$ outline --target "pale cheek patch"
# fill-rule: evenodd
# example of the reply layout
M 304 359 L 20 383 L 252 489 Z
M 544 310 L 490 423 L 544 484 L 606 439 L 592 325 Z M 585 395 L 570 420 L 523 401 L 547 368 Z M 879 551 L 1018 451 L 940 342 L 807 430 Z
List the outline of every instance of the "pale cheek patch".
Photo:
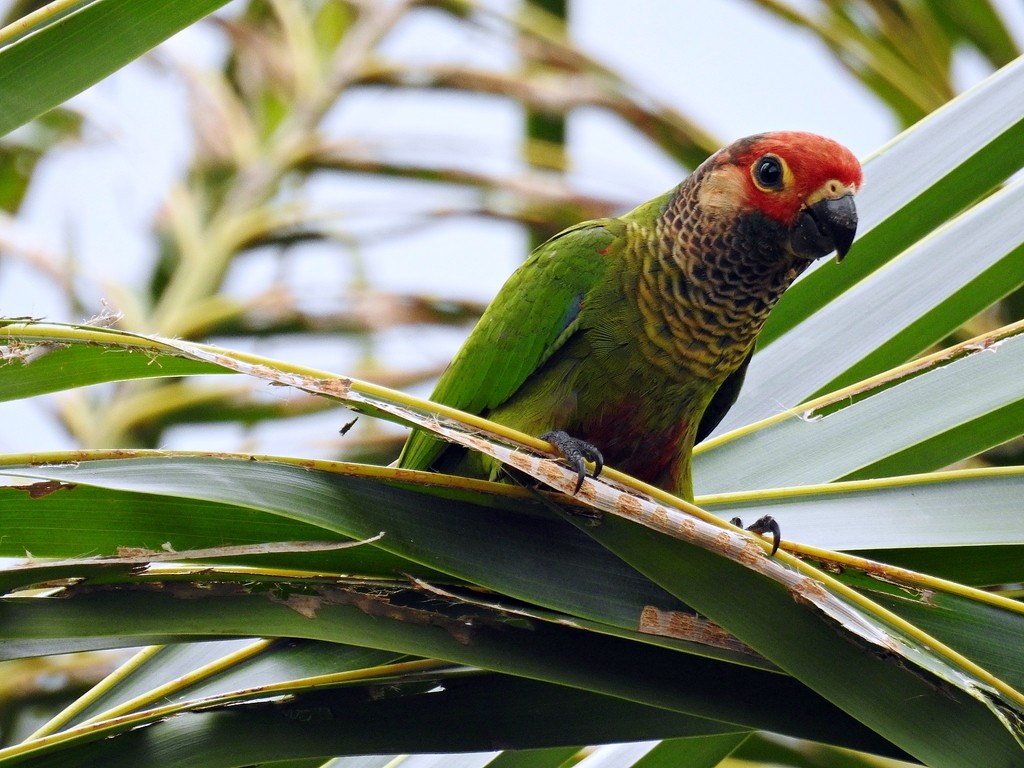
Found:
M 742 171 L 737 166 L 723 166 L 714 170 L 702 181 L 698 194 L 698 200 L 703 212 L 708 213 L 726 215 L 737 211 L 747 196 L 746 187 L 746 180 Z

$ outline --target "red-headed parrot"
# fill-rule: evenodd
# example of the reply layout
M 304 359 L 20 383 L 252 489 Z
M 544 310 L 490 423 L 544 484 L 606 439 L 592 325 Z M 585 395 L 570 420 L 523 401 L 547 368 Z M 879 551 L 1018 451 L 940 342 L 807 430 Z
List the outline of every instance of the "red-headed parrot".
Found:
M 691 501 L 691 451 L 714 428 L 736 400 L 757 336 L 774 305 L 795 278 L 815 260 L 835 251 L 842 259 L 854 239 L 858 215 L 852 198 L 862 183 L 861 165 L 851 152 L 831 139 L 800 132 L 773 132 L 744 138 L 716 152 L 674 189 L 618 218 L 597 219 L 570 227 L 537 248 L 504 285 L 437 384 L 431 399 L 549 440 L 583 477 L 583 457 L 601 462 Z M 497 472 L 491 460 L 415 430 L 404 447 L 398 466 L 489 477 Z

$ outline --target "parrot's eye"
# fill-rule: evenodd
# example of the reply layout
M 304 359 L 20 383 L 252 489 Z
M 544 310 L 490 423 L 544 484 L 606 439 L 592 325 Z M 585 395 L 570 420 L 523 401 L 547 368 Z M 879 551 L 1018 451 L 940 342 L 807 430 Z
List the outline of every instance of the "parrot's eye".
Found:
M 785 173 L 782 161 L 776 155 L 768 154 L 756 160 L 752 167 L 753 178 L 759 187 L 766 190 L 780 190 L 783 186 Z

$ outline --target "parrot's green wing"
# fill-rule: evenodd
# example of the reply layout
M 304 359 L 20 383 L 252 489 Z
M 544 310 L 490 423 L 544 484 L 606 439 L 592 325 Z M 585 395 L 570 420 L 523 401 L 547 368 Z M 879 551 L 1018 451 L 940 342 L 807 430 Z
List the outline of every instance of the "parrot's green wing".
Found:
M 745 378 L 746 372 L 755 351 L 752 347 L 746 357 L 737 369 L 728 377 L 714 394 L 699 423 L 694 443 L 700 443 L 713 432 L 736 401 Z
M 484 414 L 507 400 L 576 330 L 587 293 L 618 260 L 617 256 L 625 246 L 625 222 L 611 218 L 585 222 L 569 228 L 538 247 L 509 279 L 487 309 L 459 352 L 441 376 L 431 397 L 433 401 L 475 414 Z M 415 469 L 430 469 L 448 444 L 423 430 L 413 430 L 404 447 L 397 466 Z

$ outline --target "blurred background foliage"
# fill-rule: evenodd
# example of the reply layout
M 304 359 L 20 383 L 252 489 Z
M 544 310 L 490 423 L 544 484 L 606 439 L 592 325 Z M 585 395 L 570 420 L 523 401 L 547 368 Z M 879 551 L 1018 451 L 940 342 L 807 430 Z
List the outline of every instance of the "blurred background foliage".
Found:
M 426 341 L 457 338 L 483 307 L 455 293 L 385 292 L 375 287 L 364 262 L 364 245 L 433 226 L 440 220 L 488 219 L 521 224 L 528 236 L 521 251 L 574 222 L 622 210 L 637 202 L 624 191 L 597 192 L 578 181 L 566 142 L 566 121 L 575 111 L 601 111 L 634 128 L 634 139 L 678 164 L 681 176 L 724 142 L 721 137 L 573 44 L 567 20 L 573 10 L 565 0 L 523 3 L 422 2 L 242 2 L 205 22 L 221 30 L 222 66 L 199 69 L 163 58 L 160 63 L 189 90 L 191 154 L 186 171 L 171 187 L 149 229 L 154 258 L 132 257 L 135 279 L 126 282 L 116 273 L 82 275 L 74 251 L 46 255 L 23 243 L 8 243 L 4 256 L 29 260 L 63 296 L 69 318 L 119 313 L 121 327 L 196 340 L 215 339 L 236 347 L 265 342 L 332 362 L 348 349 L 347 372 L 392 386 L 406 387 L 430 380 L 439 366 L 410 365 L 393 352 L 395 332 Z M 989 2 L 841 2 L 793 3 L 732 0 L 752 14 L 771 14 L 812 34 L 891 111 L 898 126 L 907 126 L 947 101 L 957 91 L 956 64 L 966 53 L 991 71 L 1017 56 L 1017 47 L 998 10 Z M 160 446 L 173 428 L 211 422 L 234 423 L 242 440 L 258 424 L 279 423 L 328 408 L 329 404 L 299 395 L 268 397 L 245 384 L 174 380 L 119 385 L 61 395 L 55 412 L 72 443 L 90 446 Z M 419 99 L 468 99 L 476 111 L 511 106 L 521 111 L 522 135 L 513 147 L 466 146 L 460 132 L 448 144 L 411 122 L 373 136 L 374 128 L 338 118 L 359 95 L 414 91 Z M 64 108 L 48 113 L 3 139 L 0 161 L 0 205 L 16 217 L 38 163 L 54 146 L 81 138 L 86 115 Z M 415 58 L 392 53 L 387 41 L 425 15 L 434 24 L 455 27 L 480 54 Z M 321 451 L 380 462 L 393 455 L 400 435 L 364 422 L 338 442 L 320 444 Z M 372 193 L 363 204 L 328 191 L 355 179 Z M 425 253 L 411 262 L 427 273 L 445 270 L 445 254 Z M 317 274 L 324 278 L 312 297 L 297 276 Z M 39 5 L 19 2 L 6 13 L 8 23 Z M 456 122 L 474 114 L 456 105 Z M 423 327 L 458 328 L 447 336 Z
M 455 292 L 392 292 L 376 287 L 364 260 L 367 243 L 404 236 L 442 221 L 495 220 L 523 228 L 522 252 L 571 223 L 623 210 L 638 201 L 612 184 L 581 184 L 574 171 L 566 119 L 581 110 L 599 111 L 632 128 L 633 140 L 678 165 L 682 175 L 728 139 L 574 44 L 571 32 L 572 3 L 562 0 L 484 4 L 457 0 L 251 0 L 202 22 L 217 29 L 223 54 L 219 66 L 196 68 L 161 56 L 155 62 L 188 90 L 191 157 L 147 229 L 151 258 L 134 253 L 132 278 L 84 271 L 74 252 L 48 253 L 18 231 L 17 220 L 37 172 L 53 149 L 85 139 L 91 116 L 69 106 L 50 111 L 0 140 L 0 206 L 8 216 L 0 233 L 0 280 L 13 260 L 29 267 L 63 301 L 67 319 L 92 318 L 134 330 L 243 348 L 279 349 L 278 356 L 324 361 L 320 366 L 397 388 L 427 387 L 440 368 L 401 352 L 425 343 L 452 349 L 484 306 Z M 939 0 L 828 0 L 801 2 L 730 0 L 752 14 L 771 15 L 814 36 L 891 113 L 894 127 L 907 127 L 944 104 L 965 86 L 958 69 L 966 56 L 977 71 L 992 71 L 1018 57 L 1020 48 L 998 6 L 984 0 L 962 3 Z M 299 393 L 268 393 L 253 383 L 188 378 L 133 381 L 66 392 L 55 398 L 53 414 L 70 446 L 166 446 L 173 430 L 215 423 L 233 425 L 241 449 L 259 425 L 294 423 L 323 455 L 386 463 L 397 453 L 403 434 L 364 418 L 352 432 L 333 437 L 350 416 L 332 412 L 328 421 L 303 419 L 337 406 Z M 486 110 L 495 102 L 514 109 L 523 128 L 514 145 L 484 157 L 457 132 L 449 143 L 423 136 L 415 120 L 376 136 L 363 125 L 338 119 L 361 94 L 412 92 L 422 99 L 461 98 Z M 387 41 L 423 15 L 435 23 L 464 29 L 480 55 L 418 60 L 395 56 Z M 5 742 L 31 731 L 31 704 L 50 712 L 55 694 L 33 660 L 8 664 L 3 674 L 26 683 L 13 688 L 24 706 L 3 706 Z M 59 662 L 61 701 L 109 669 L 104 656 L 85 654 Z M 832 751 L 820 758 L 773 741 L 751 740 L 742 749 L 759 761 L 771 754 L 792 765 L 841 765 Z M 960 338 L 1024 317 L 1024 302 L 1018 292 L 971 321 Z M 423 252 L 410 261 L 426 273 L 448 270 L 443 257 Z M 328 191 L 353 180 L 371 195 L 363 202 Z M 40 7 L 40 3 L 16 2 L 6 10 L 7 24 Z M 1020 462 L 1019 447 L 1007 446 L 989 460 Z M 323 275 L 315 297 L 305 292 L 310 276 Z

